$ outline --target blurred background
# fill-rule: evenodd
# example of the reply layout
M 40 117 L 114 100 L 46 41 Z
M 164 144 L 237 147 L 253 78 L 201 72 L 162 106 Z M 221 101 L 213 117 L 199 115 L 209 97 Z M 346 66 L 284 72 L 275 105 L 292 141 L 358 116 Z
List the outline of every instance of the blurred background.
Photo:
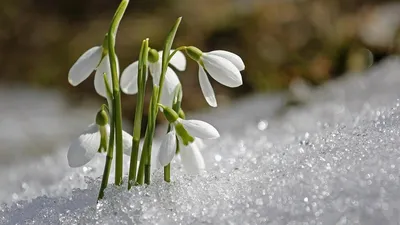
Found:
M 288 99 L 288 104 L 303 102 L 308 91 L 329 80 L 342 76 L 356 75 L 389 55 L 398 53 L 400 49 L 400 2 L 387 0 L 161 0 L 131 0 L 127 13 L 122 22 L 117 40 L 117 51 L 122 69 L 137 59 L 141 40 L 148 37 L 153 48 L 161 49 L 165 36 L 177 17 L 183 16 L 183 21 L 176 37 L 175 47 L 182 45 L 194 45 L 205 51 L 223 49 L 236 53 L 242 57 L 247 69 L 242 73 L 244 85 L 235 89 L 229 89 L 210 79 L 216 92 L 219 105 L 228 105 L 236 98 L 254 93 L 288 90 L 292 97 Z M 1 0 L 0 5 L 0 66 L 0 141 L 4 143 L 0 150 L 0 164 L 11 161 L 6 156 L 11 150 L 20 148 L 51 149 L 55 146 L 43 147 L 45 136 L 49 142 L 62 135 L 67 140 L 76 135 L 76 131 L 84 127 L 103 100 L 95 93 L 92 76 L 77 87 L 72 87 L 67 80 L 68 71 L 78 57 L 89 48 L 101 44 L 119 0 L 71 0 L 65 1 L 43 0 Z M 193 62 L 189 62 L 187 70 L 179 75 L 185 92 L 183 106 L 186 111 L 198 110 L 207 106 L 198 84 L 197 65 Z M 129 119 L 133 118 L 136 96 L 122 95 L 124 118 Z M 28 138 L 25 147 L 20 146 L 22 138 Z

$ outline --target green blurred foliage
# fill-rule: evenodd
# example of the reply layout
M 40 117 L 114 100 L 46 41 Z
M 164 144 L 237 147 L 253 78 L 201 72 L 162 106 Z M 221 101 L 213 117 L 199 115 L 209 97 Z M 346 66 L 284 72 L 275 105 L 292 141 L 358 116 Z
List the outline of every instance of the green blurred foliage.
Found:
M 160 49 L 168 30 L 178 16 L 183 16 L 183 21 L 176 39 L 175 46 L 186 45 L 194 45 L 205 51 L 217 49 L 229 50 L 242 56 L 247 68 L 243 73 L 244 85 L 237 89 L 226 88 L 213 81 L 219 103 L 250 92 L 280 90 L 287 88 L 294 79 L 302 78 L 315 86 L 347 71 L 361 71 L 370 65 L 370 51 L 379 58 L 396 51 L 392 46 L 376 46 L 364 43 L 358 34 L 359 27 L 371 20 L 370 16 L 377 7 L 395 1 L 377 0 L 295 0 L 291 1 L 263 0 L 167 0 L 163 1 L 149 0 L 132 0 L 121 25 L 117 40 L 117 51 L 122 69 L 137 59 L 141 40 L 148 37 L 153 48 Z M 71 0 L 65 1 L 43 0 L 1 0 L 0 5 L 0 48 L 1 82 L 27 82 L 31 84 L 46 87 L 56 87 L 64 90 L 75 100 L 82 99 L 83 94 L 95 96 L 92 77 L 77 87 L 71 87 L 67 80 L 68 70 L 78 57 L 90 47 L 101 44 L 113 14 L 118 5 L 119 0 Z M 184 106 L 187 110 L 206 106 L 198 84 L 196 64 L 190 61 L 186 72 L 180 74 L 185 94 Z M 123 104 L 134 105 L 135 96 L 123 96 Z M 133 113 L 133 106 L 125 110 Z M 400 41 L 399 34 L 395 40 Z

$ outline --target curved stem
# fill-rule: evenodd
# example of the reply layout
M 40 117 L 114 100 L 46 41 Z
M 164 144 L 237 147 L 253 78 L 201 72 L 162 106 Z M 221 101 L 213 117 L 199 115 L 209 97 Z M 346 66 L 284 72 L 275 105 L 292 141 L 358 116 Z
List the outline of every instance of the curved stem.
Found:
M 123 151 L 122 128 L 122 115 L 120 94 L 119 81 L 119 70 L 118 66 L 117 57 L 115 51 L 116 34 L 121 20 L 128 5 L 129 0 L 122 0 L 113 18 L 108 34 L 108 50 L 111 70 L 113 91 L 114 102 L 113 106 L 116 140 L 116 152 L 115 175 L 115 185 L 122 185 L 123 165 Z
M 185 50 L 187 47 L 188 46 L 181 46 L 177 48 L 169 55 L 168 62 L 169 62 L 175 54 L 179 51 Z

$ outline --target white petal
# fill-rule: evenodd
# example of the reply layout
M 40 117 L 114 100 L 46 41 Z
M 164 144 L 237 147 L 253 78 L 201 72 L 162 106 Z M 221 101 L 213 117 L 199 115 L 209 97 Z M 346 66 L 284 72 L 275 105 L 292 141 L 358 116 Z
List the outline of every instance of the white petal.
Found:
M 158 62 L 154 63 L 149 63 L 149 69 L 151 74 L 153 78 L 153 84 L 158 86 L 159 84 L 160 77 L 161 73 L 161 64 L 160 59 Z
M 222 50 L 216 50 L 208 53 L 209 54 L 216 55 L 224 58 L 228 60 L 235 65 L 238 70 L 241 71 L 245 69 L 245 66 L 243 60 L 237 55 L 231 52 L 226 51 Z
M 174 97 L 174 92 L 171 93 L 166 90 L 166 88 L 163 88 L 162 93 L 160 99 L 160 103 L 165 106 L 171 107 L 171 109 L 173 105 L 173 101 L 175 96 Z M 162 111 L 162 108 L 159 109 Z
M 168 67 L 166 72 L 164 81 L 164 85 L 163 89 L 166 89 L 169 93 L 173 93 L 174 92 L 177 85 L 180 84 L 179 78 L 178 77 L 174 71 L 169 67 Z
M 167 70 L 167 72 L 165 76 L 164 85 L 161 96 L 160 101 L 160 103 L 166 106 L 172 107 L 174 103 L 175 95 L 177 91 L 178 86 L 180 83 L 178 77 L 172 69 L 168 67 Z M 183 95 L 182 93 L 180 94 Z M 182 88 L 181 91 L 182 92 Z
M 186 68 L 186 58 L 184 54 L 180 51 L 177 51 L 171 59 L 170 62 L 170 64 L 174 66 L 177 70 L 182 71 L 184 71 Z M 162 58 L 162 50 L 161 52 L 160 61 Z M 172 50 L 171 49 L 170 54 L 174 51 Z
M 122 131 L 123 141 L 123 148 L 124 154 L 128 155 L 129 156 L 131 155 L 132 143 L 132 136 L 128 133 L 124 131 Z
M 222 57 L 214 55 L 207 54 L 203 54 L 203 61 L 205 68 L 212 77 L 218 82 L 226 86 L 231 87 L 237 87 L 241 85 L 242 85 L 242 78 L 240 72 L 235 66 L 235 65 L 228 60 Z
M 194 142 L 192 143 L 196 145 L 199 150 L 202 150 L 205 146 L 205 145 L 202 139 L 198 138 L 195 138 Z
M 99 148 L 101 136 L 97 124 L 91 124 L 79 137 L 72 142 L 69 148 L 67 155 L 68 163 L 70 167 L 79 167 L 84 165 L 90 161 L 95 155 Z
M 168 66 L 167 71 L 165 76 L 164 85 L 162 91 L 161 98 L 160 96 L 160 101 L 163 105 L 167 106 L 172 107 L 173 102 L 174 98 L 175 90 L 177 86 L 180 82 L 175 72 L 169 67 Z
M 111 90 L 113 85 L 112 82 L 112 78 L 110 64 L 108 55 L 106 55 L 102 60 L 98 67 L 96 71 L 94 83 L 95 89 L 98 94 L 106 98 L 107 96 L 107 94 L 104 81 L 103 74 L 106 73 Z
M 176 137 L 174 129 L 167 134 L 165 136 L 161 144 L 159 151 L 158 158 L 161 165 L 164 166 L 168 165 L 172 160 L 175 155 L 176 151 Z
M 109 137 L 110 133 L 110 126 L 111 125 L 107 124 L 105 126 L 107 134 L 107 138 Z M 107 141 L 108 141 L 109 140 L 107 140 Z
M 210 124 L 200 120 L 188 120 L 178 119 L 178 123 L 179 121 L 189 133 L 190 135 L 203 139 L 212 139 L 217 138 L 220 136 L 218 131 Z
M 93 47 L 81 55 L 71 68 L 69 71 L 68 78 L 70 84 L 74 86 L 78 85 L 80 83 L 89 77 L 89 76 L 96 68 L 101 58 L 102 52 L 102 47 L 98 46 L 94 47 Z
M 155 147 L 153 144 L 154 148 L 152 150 L 151 155 L 152 153 L 151 162 L 151 170 L 152 172 L 156 171 L 161 168 L 163 168 L 160 163 L 158 158 L 159 152 L 160 149 Z M 140 159 L 138 159 L 138 166 L 140 163 Z
M 123 72 L 120 79 L 120 83 L 121 89 L 124 93 L 129 94 L 136 94 L 138 91 L 138 85 L 137 81 L 138 77 L 138 61 L 135 61 L 135 62 L 129 65 Z
M 185 146 L 182 144 L 180 144 L 180 154 L 182 161 L 183 166 L 188 173 L 191 174 L 197 174 L 203 170 L 205 169 L 205 165 L 203 157 L 196 145 L 192 143 L 187 146 Z
M 199 65 L 199 81 L 202 92 L 208 104 L 213 107 L 217 107 L 217 102 L 216 100 L 214 91 L 208 78 L 206 73 L 203 68 Z

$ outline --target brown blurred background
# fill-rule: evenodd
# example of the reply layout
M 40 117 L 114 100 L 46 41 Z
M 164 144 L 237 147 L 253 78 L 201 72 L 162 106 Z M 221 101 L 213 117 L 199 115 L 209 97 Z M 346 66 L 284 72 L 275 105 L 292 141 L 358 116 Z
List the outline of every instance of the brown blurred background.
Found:
M 205 51 L 220 49 L 229 50 L 242 56 L 247 68 L 243 73 L 244 86 L 236 89 L 229 89 L 212 80 L 219 104 L 224 104 L 237 97 L 254 92 L 282 90 L 288 88 L 295 81 L 301 80 L 313 87 L 345 73 L 361 71 L 388 55 L 398 52 L 400 40 L 400 5 L 398 1 L 382 0 L 160 0 L 131 0 L 127 13 L 121 24 L 117 40 L 117 51 L 122 69 L 137 58 L 141 40 L 149 36 L 152 48 L 160 49 L 168 31 L 177 17 L 183 16 L 183 21 L 176 38 L 175 47 L 182 45 L 194 45 Z M 102 99 L 95 94 L 93 83 L 93 76 L 77 87 L 70 86 L 67 80 L 68 70 L 78 57 L 90 47 L 101 44 L 111 18 L 118 5 L 119 0 L 1 0 L 0 5 L 0 80 L 1 84 L 24 83 L 45 88 L 55 88 L 61 90 L 76 102 L 83 103 L 85 99 Z M 196 64 L 190 61 L 186 72 L 179 74 L 185 93 L 184 107 L 188 110 L 192 110 L 207 106 L 198 85 Z M 125 115 L 131 115 L 134 110 L 135 96 L 123 96 L 123 100 Z

